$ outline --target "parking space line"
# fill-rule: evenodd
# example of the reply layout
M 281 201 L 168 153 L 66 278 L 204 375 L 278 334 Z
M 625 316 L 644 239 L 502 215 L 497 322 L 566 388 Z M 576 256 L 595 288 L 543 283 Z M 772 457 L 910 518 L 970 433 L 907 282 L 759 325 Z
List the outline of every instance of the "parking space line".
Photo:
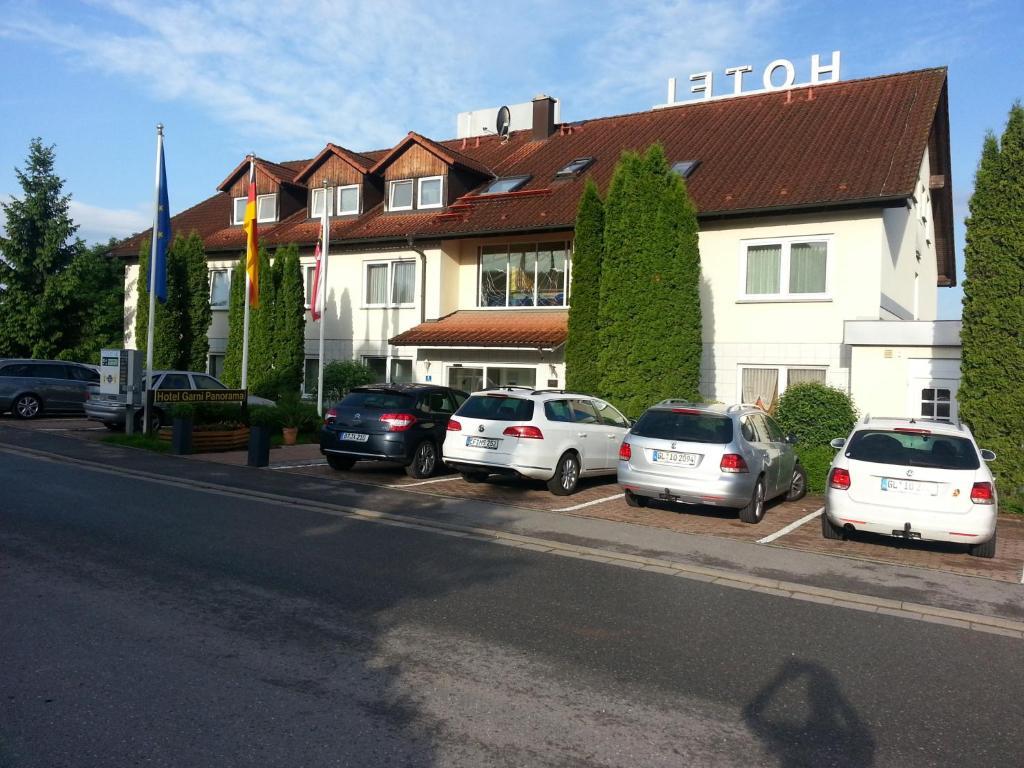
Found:
M 579 504 L 564 508 L 554 509 L 553 512 L 564 512 L 573 511 L 603 503 L 609 501 L 622 498 L 622 494 L 616 494 L 616 495 Z
M 410 483 L 398 483 L 385 485 L 382 487 L 399 489 L 444 482 L 450 482 L 456 480 L 460 480 L 461 476 L 455 475 L 457 476 L 439 478 Z
M 326 466 L 326 460 L 316 461 L 318 462 L 307 463 L 278 465 L 270 466 L 269 469 L 276 470 L 284 470 L 296 468 L 302 468 L 316 466 Z
M 757 544 L 767 544 L 787 534 L 822 514 L 825 508 L 823 507 L 793 522 L 770 535 L 756 541 Z

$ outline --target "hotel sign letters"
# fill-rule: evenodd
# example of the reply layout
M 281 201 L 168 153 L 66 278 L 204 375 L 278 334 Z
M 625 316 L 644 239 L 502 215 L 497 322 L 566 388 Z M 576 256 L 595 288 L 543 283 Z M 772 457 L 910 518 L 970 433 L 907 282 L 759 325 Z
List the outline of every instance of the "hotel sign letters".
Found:
M 690 92 L 702 96 L 699 100 L 743 95 L 746 75 L 753 73 L 753 65 L 741 65 L 726 68 L 724 72 L 725 78 L 731 78 L 732 87 L 731 92 L 716 94 L 714 89 L 715 73 L 708 71 L 689 75 Z M 796 69 L 792 61 L 785 59 L 776 59 L 768 64 L 761 73 L 761 82 L 764 88 L 747 92 L 752 93 L 789 89 L 796 85 Z M 821 58 L 818 54 L 811 55 L 810 81 L 800 85 L 813 85 L 838 81 L 840 77 L 840 67 L 841 55 L 840 51 L 833 51 L 829 63 L 822 63 Z M 676 99 L 676 78 L 668 78 L 668 102 L 663 106 L 669 106 L 680 102 Z M 828 75 L 827 79 L 822 79 L 822 75 Z
M 240 403 L 246 400 L 247 394 L 246 389 L 230 390 L 232 389 L 214 390 L 158 390 L 153 390 L 153 402 L 162 404 L 183 403 Z

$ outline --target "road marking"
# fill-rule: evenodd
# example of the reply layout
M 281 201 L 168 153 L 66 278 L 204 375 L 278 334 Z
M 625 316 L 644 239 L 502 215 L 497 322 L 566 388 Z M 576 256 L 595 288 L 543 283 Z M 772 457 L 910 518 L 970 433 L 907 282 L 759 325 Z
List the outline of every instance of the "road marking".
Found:
M 936 617 L 968 623 L 970 630 L 997 634 L 1024 640 L 1024 622 L 981 614 L 977 614 L 764 578 L 678 561 L 661 559 L 571 544 L 556 540 L 520 535 L 496 529 L 462 525 L 332 503 L 314 501 L 140 470 L 133 470 L 20 446 L 16 448 L 0 444 L 0 453 L 77 466 L 88 471 L 135 479 L 180 489 L 184 487 L 199 491 L 358 521 L 419 530 L 436 534 L 515 547 L 525 550 L 545 549 L 549 555 L 576 558 L 613 566 L 648 570 L 648 566 L 658 567 L 657 574 L 671 569 L 675 575 L 671 577 L 711 583 L 717 586 L 751 591 L 756 587 L 767 588 L 780 599 L 796 599 L 838 608 L 854 609 L 921 621 Z
M 410 483 L 397 483 L 384 485 L 381 487 L 396 489 L 400 489 L 444 482 L 449 482 L 461 479 L 457 474 L 456 476 L 433 479 Z
M 767 544 L 787 534 L 813 519 L 816 518 L 824 512 L 824 506 L 816 511 L 809 514 L 799 519 L 770 535 L 756 541 L 757 544 Z
M 1022 569 L 1021 584 L 1024 584 L 1024 569 Z
M 60 427 L 58 428 L 38 428 L 38 431 L 53 432 L 91 431 L 105 431 L 106 427 Z
M 326 460 L 322 460 L 315 462 L 309 463 L 278 465 L 270 466 L 269 469 L 276 470 L 283 470 L 316 466 L 326 466 L 327 464 Z
M 616 495 L 583 503 L 568 507 L 552 510 L 555 512 L 567 512 L 585 508 L 613 500 L 622 498 L 622 494 L 616 494 Z

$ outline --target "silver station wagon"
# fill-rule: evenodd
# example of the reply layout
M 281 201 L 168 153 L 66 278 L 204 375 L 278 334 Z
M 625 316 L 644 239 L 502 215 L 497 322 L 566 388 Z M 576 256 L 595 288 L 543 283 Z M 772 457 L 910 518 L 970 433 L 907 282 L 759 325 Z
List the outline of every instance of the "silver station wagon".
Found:
M 47 413 L 83 413 L 90 383 L 99 383 L 99 375 L 97 369 L 81 364 L 54 360 L 0 359 L 0 414 L 9 411 L 18 418 L 31 419 Z
M 776 422 L 756 406 L 735 405 L 731 406 L 695 404 L 676 400 L 666 400 L 647 410 L 630 430 L 620 448 L 617 477 L 629 506 L 642 507 L 651 499 L 683 504 L 720 506 L 738 509 L 740 520 L 756 524 L 764 518 L 766 501 L 779 496 L 792 500 L 802 498 L 806 490 L 806 475 L 794 451 L 795 436 L 786 437 Z

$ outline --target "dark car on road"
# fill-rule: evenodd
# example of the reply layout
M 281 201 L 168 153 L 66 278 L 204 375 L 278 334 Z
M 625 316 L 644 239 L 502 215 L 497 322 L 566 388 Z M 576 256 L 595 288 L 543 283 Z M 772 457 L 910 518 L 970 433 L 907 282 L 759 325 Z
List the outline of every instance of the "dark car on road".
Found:
M 338 403 L 326 412 L 320 434 L 320 449 L 334 470 L 348 470 L 359 460 L 386 460 L 403 464 L 408 475 L 415 478 L 425 478 L 434 474 L 442 465 L 441 450 L 450 417 L 468 396 L 465 392 L 431 384 L 381 384 L 355 387 Z
M 49 360 L 13 359 L 0 359 L 0 414 L 9 411 L 18 418 L 31 419 L 47 413 L 83 413 L 90 384 L 100 382 L 97 368 L 78 363 Z

